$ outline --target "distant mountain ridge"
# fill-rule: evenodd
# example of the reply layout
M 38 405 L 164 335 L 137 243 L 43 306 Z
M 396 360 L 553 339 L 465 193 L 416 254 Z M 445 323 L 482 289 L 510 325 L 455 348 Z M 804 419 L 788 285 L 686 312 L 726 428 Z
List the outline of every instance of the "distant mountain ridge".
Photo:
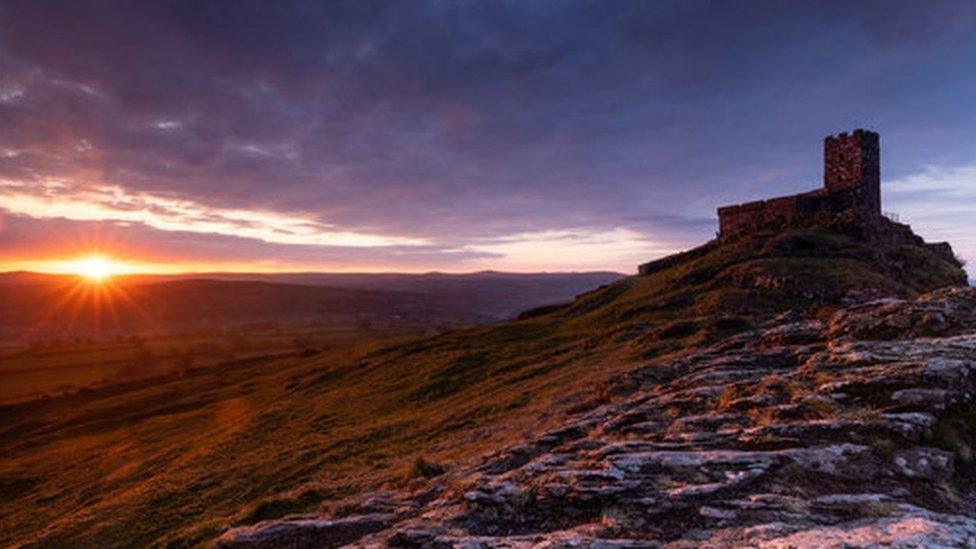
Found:
M 77 337 L 108 336 L 232 326 L 257 322 L 314 322 L 336 325 L 374 324 L 427 326 L 444 328 L 498 321 L 513 317 L 523 310 L 568 299 L 621 277 L 614 273 L 527 274 L 481 273 L 466 275 L 429 274 L 247 274 L 135 275 L 118 277 L 108 282 L 105 293 L 71 276 L 20 272 L 0 274 L 0 341 L 22 340 L 39 337 Z

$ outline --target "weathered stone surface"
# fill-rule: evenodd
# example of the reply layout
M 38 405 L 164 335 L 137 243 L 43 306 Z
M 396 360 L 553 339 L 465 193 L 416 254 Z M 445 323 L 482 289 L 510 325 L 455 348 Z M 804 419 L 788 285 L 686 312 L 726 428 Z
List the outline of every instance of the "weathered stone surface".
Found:
M 343 543 L 361 547 L 621 547 L 976 547 L 976 498 L 960 479 L 953 454 L 932 445 L 931 432 L 943 414 L 973 401 L 976 364 L 976 294 L 967 288 L 936 292 L 912 301 L 884 299 L 839 312 L 828 323 L 790 319 L 739 338 L 733 346 L 726 342 L 684 354 L 669 365 L 680 374 L 669 383 L 635 391 L 619 400 L 568 418 L 563 426 L 435 478 L 420 492 L 384 495 L 380 506 L 363 497 L 344 509 L 345 518 L 286 520 L 231 530 L 217 541 L 221 547 L 330 546 Z
M 976 319 L 976 288 L 967 287 L 963 288 L 949 288 L 929 293 L 913 301 L 888 298 L 874 301 L 840 311 L 831 318 L 829 324 L 829 338 L 838 339 L 845 337 L 864 340 L 904 340 L 916 337 L 950 336 L 971 331 Z
M 896 511 L 890 516 L 872 520 L 859 520 L 833 525 L 804 529 L 786 535 L 756 536 L 749 541 L 760 547 L 774 549 L 831 548 L 870 547 L 921 548 L 960 548 L 976 546 L 976 520 L 965 516 L 940 514 L 910 507 Z
M 390 525 L 396 517 L 391 514 L 371 514 L 333 520 L 315 519 L 299 519 L 270 521 L 252 526 L 237 528 L 225 532 L 215 543 L 215 547 L 229 549 L 241 547 L 261 548 L 270 547 L 339 547 L 359 539 L 368 534 L 382 529 Z

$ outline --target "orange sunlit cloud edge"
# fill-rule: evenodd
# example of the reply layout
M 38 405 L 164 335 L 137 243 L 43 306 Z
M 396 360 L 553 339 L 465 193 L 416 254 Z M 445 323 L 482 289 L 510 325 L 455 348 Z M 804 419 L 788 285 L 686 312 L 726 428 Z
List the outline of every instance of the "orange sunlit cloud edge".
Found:
M 0 271 L 26 271 L 63 274 L 77 274 L 79 260 L 93 254 L 112 259 L 117 274 L 189 274 L 193 273 L 384 272 L 419 273 L 435 271 L 457 273 L 487 270 L 530 272 L 598 270 L 629 270 L 650 256 L 664 255 L 676 250 L 669 243 L 657 242 L 636 231 L 624 228 L 581 227 L 568 230 L 546 230 L 466 240 L 454 245 L 420 249 L 347 247 L 338 258 L 334 248 L 316 246 L 262 243 L 257 249 L 248 247 L 254 240 L 244 236 L 230 241 L 227 236 L 214 235 L 224 241 L 205 241 L 203 235 L 188 240 L 187 233 L 144 226 L 137 222 L 120 223 L 116 220 L 93 220 L 82 223 L 63 219 L 52 225 L 45 239 L 0 250 Z M 40 212 L 40 217 L 17 215 L 7 217 L 23 225 L 25 219 L 40 221 L 50 219 Z M 240 250 L 247 250 L 252 258 L 240 257 Z M 363 262 L 351 257 L 361 252 Z
M 393 264 L 386 266 L 367 263 L 321 263 L 266 260 L 246 261 L 189 262 L 176 259 L 169 261 L 142 260 L 143 254 L 133 251 L 121 254 L 108 251 L 103 247 L 97 251 L 15 260 L 0 260 L 0 272 L 23 271 L 56 274 L 83 275 L 87 271 L 104 267 L 110 271 L 109 276 L 148 274 L 241 273 L 332 272 L 337 273 L 421 273 L 434 271 L 450 273 L 460 273 L 484 270 L 498 270 L 510 272 L 538 272 L 592 270 L 627 270 L 649 256 L 664 256 L 677 250 L 645 240 L 621 230 L 587 234 L 564 233 L 554 231 L 528 235 L 516 235 L 508 239 L 475 244 L 470 248 L 486 255 L 487 259 L 460 262 L 452 266 L 432 268 L 424 266 L 415 267 Z M 582 264 L 568 263 L 582 256 L 587 260 Z

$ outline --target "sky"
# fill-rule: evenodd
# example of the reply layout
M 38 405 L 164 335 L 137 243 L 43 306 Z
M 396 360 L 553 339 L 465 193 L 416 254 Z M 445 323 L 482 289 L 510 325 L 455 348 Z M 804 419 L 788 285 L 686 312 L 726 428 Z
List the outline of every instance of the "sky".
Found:
M 714 237 L 717 206 L 812 189 L 822 182 L 822 138 L 861 126 L 881 133 L 883 206 L 930 241 L 947 240 L 976 269 L 976 2 L 785 2 L 613 1 L 180 2 L 0 1 L 0 269 L 60 270 L 73 258 L 95 252 L 128 262 L 133 269 L 157 271 L 505 271 L 634 270 L 638 264 Z

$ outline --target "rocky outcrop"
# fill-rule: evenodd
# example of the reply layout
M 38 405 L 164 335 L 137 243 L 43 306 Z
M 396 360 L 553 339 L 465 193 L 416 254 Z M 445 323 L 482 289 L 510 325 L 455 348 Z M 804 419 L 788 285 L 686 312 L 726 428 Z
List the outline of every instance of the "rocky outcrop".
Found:
M 290 518 L 229 530 L 216 543 L 222 547 L 356 546 L 361 547 L 792 547 L 966 547 L 976 545 L 976 503 L 970 490 L 971 470 L 939 435 L 944 421 L 956 421 L 974 402 L 976 359 L 976 293 L 970 288 L 954 288 L 927 294 L 913 300 L 883 299 L 839 311 L 827 320 L 793 319 L 788 314 L 762 327 L 671 359 L 635 365 L 621 375 L 621 384 L 635 388 L 624 398 L 567 418 L 564 426 L 445 474 L 411 491 L 369 494 L 346 503 L 341 516 Z M 657 383 L 661 369 L 673 372 L 670 383 Z
M 363 514 L 356 516 L 331 520 L 316 518 L 309 518 L 275 522 L 271 521 L 254 526 L 238 528 L 229 532 L 219 540 L 218 546 L 229 549 L 234 548 L 314 547 L 337 547 L 358 540 L 370 533 L 375 532 L 391 525 L 396 515 L 386 514 Z

